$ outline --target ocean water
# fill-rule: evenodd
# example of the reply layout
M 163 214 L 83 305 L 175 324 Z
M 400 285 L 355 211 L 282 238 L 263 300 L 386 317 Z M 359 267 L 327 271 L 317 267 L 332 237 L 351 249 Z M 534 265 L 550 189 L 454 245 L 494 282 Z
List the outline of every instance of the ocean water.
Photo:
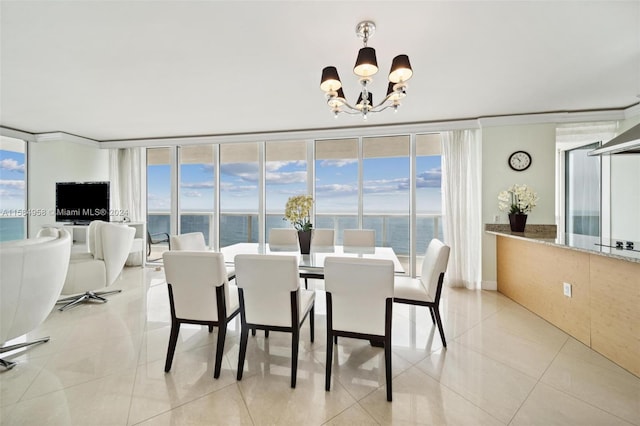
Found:
M 365 216 L 363 220 L 363 228 L 376 230 L 376 245 L 392 247 L 397 255 L 409 255 L 409 216 L 395 215 L 391 216 L 378 215 L 374 216 Z M 220 243 L 222 247 L 241 242 L 258 242 L 258 218 L 257 214 L 221 214 L 220 221 Z M 443 239 L 442 221 L 439 216 L 418 216 L 417 221 L 417 238 L 416 245 L 418 253 L 425 251 L 428 243 L 434 237 Z M 356 215 L 318 215 L 314 224 L 314 228 L 327 228 L 336 230 L 337 245 L 342 244 L 343 229 L 353 229 L 358 228 Z M 193 232 L 203 232 L 206 241 L 209 246 L 209 229 L 212 215 L 206 214 L 182 214 L 180 220 L 182 233 Z M 170 218 L 168 214 L 160 213 L 153 213 L 148 216 L 148 229 L 150 233 L 170 232 Z M 282 219 L 282 214 L 266 215 L 266 229 L 277 228 L 287 228 L 291 225 Z
M 22 239 L 26 238 L 26 218 L 20 217 L 0 217 L 0 241 L 8 241 Z

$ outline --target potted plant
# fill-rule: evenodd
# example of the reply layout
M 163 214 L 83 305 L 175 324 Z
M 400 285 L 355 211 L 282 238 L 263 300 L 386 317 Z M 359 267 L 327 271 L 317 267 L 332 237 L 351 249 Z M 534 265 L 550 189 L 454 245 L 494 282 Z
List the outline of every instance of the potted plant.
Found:
M 498 194 L 499 208 L 502 211 L 508 211 L 511 230 L 514 232 L 524 232 L 528 213 L 535 207 L 538 200 L 538 196 L 531 188 L 526 185 L 515 185 L 506 190 L 502 191 Z
M 285 209 L 285 218 L 282 220 L 288 220 L 298 232 L 301 252 L 303 254 L 308 254 L 310 249 L 311 234 L 312 226 L 310 214 L 313 203 L 313 198 L 308 195 L 291 196 L 287 201 Z

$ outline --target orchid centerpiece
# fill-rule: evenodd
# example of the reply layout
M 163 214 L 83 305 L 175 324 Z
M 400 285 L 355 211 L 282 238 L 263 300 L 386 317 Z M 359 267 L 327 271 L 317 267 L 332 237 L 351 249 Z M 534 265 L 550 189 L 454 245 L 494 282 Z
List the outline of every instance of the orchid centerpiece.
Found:
M 502 211 L 508 211 L 509 214 L 526 214 L 530 212 L 536 204 L 539 199 L 536 193 L 531 188 L 526 185 L 518 185 L 516 184 L 506 190 L 502 191 L 498 194 L 499 208 Z
M 293 196 L 288 199 L 285 209 L 285 216 L 282 220 L 288 220 L 294 227 L 297 231 L 310 231 L 312 228 L 312 224 L 310 218 L 311 209 L 313 204 L 313 198 L 308 195 L 300 195 L 298 196 Z

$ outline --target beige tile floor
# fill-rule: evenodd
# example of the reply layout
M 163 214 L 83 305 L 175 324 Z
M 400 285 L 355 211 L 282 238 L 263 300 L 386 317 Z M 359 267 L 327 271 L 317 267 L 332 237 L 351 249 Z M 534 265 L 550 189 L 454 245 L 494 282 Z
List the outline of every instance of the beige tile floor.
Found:
M 290 336 L 273 332 L 267 340 L 261 333 L 250 339 L 243 381 L 236 381 L 239 322 L 229 326 L 221 376 L 214 381 L 213 371 L 216 331 L 210 334 L 205 327 L 183 326 L 172 369 L 167 375 L 163 370 L 170 326 L 167 291 L 163 272 L 148 268 L 127 268 L 115 286 L 124 290 L 103 305 L 84 305 L 66 312 L 53 311 L 44 324 L 27 337 L 51 336 L 50 342 L 8 357 L 20 362 L 13 370 L 0 372 L 0 425 L 74 425 L 179 425 L 248 424 L 335 425 L 374 424 L 529 425 L 640 425 L 640 380 L 499 293 L 450 289 L 444 291 L 441 309 L 449 345 L 445 351 L 425 309 L 394 304 L 393 345 L 393 403 L 385 400 L 383 350 L 371 347 L 367 342 L 342 338 L 337 346 L 331 392 L 324 391 L 325 327 L 324 293 L 318 289 L 316 313 L 316 342 L 311 345 L 306 323 L 300 347 L 297 389 L 290 389 Z

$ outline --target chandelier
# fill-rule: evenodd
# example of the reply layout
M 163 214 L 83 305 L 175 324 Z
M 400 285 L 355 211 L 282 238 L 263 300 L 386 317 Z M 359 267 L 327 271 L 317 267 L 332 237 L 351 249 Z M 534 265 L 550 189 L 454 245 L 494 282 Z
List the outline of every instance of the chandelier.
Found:
M 347 103 L 336 67 L 328 66 L 323 69 L 320 87 L 326 94 L 327 103 L 336 118 L 340 113 L 355 114 L 361 114 L 366 121 L 369 112 L 380 112 L 392 107 L 396 112 L 400 104 L 400 100 L 406 96 L 407 82 L 412 76 L 413 72 L 407 55 L 403 54 L 396 56 L 393 60 L 388 78 L 389 82 L 385 98 L 378 105 L 374 104 L 373 95 L 368 89 L 373 77 L 378 71 L 375 49 L 367 46 L 368 41 L 375 31 L 375 23 L 371 21 L 362 21 L 356 27 L 356 35 L 362 39 L 364 46 L 359 51 L 353 71 L 359 78 L 361 89 L 355 106 Z

